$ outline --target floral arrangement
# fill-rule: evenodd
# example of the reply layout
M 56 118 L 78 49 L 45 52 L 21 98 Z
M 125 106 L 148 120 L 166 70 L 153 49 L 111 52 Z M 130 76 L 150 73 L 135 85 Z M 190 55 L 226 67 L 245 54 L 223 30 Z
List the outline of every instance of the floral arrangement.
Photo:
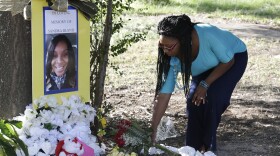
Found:
M 116 125 L 115 127 L 116 131 L 114 132 L 113 139 L 116 144 L 117 144 L 117 148 L 113 148 L 113 149 L 110 154 L 110 156 L 131 156 L 138 155 L 135 153 L 146 155 L 161 155 L 165 153 L 166 155 L 175 156 L 179 155 L 184 156 L 215 156 L 214 152 L 209 151 L 204 153 L 202 153 L 189 146 L 185 146 L 178 148 L 161 144 L 158 144 L 152 143 L 151 138 L 151 133 L 152 131 L 148 129 L 143 129 L 138 125 L 134 122 L 132 122 L 129 120 L 120 120 Z M 166 130 L 168 126 L 173 125 L 170 120 L 166 120 L 169 122 L 163 122 L 159 128 L 160 129 L 164 129 L 165 130 L 161 130 L 161 134 L 160 137 L 163 136 L 166 140 L 166 136 L 170 136 L 170 131 L 171 128 L 167 130 Z M 165 123 L 168 125 L 163 125 L 163 123 Z M 169 133 L 169 134 L 162 134 L 164 133 Z M 171 133 L 173 136 L 174 134 L 175 133 Z M 158 140 L 162 140 L 162 137 L 161 139 Z
M 151 138 L 152 129 L 142 129 L 139 125 L 134 122 L 132 122 L 129 120 L 123 120 L 125 119 L 118 121 L 114 128 L 115 129 L 116 129 L 114 133 L 113 138 L 114 141 L 120 149 L 118 149 L 122 152 L 127 153 L 132 153 L 129 155 L 133 155 L 137 153 L 141 153 L 145 155 L 149 155 L 149 150 L 151 147 L 155 147 L 166 153 L 170 155 L 175 155 L 177 154 L 170 150 L 159 144 L 153 144 Z M 115 152 L 116 154 L 116 149 Z
M 22 121 L 22 128 L 17 130 L 19 135 L 19 138 L 27 145 L 28 149 L 29 155 L 33 156 L 34 155 L 42 156 L 53 155 L 62 156 L 59 154 L 66 155 L 70 154 L 77 155 L 87 155 L 87 153 L 94 153 L 93 155 L 97 156 L 104 153 L 105 149 L 98 146 L 96 136 L 92 135 L 91 132 L 90 126 L 96 115 L 96 112 L 94 108 L 82 102 L 81 98 L 77 96 L 72 96 L 68 98 L 62 97 L 61 99 L 62 103 L 58 104 L 56 98 L 52 96 L 43 96 L 39 99 L 34 101 L 32 105 L 27 106 L 25 111 L 23 115 L 16 117 L 15 119 Z M 18 155 L 23 151 L 17 151 Z M 77 151 L 68 151 L 75 149 Z

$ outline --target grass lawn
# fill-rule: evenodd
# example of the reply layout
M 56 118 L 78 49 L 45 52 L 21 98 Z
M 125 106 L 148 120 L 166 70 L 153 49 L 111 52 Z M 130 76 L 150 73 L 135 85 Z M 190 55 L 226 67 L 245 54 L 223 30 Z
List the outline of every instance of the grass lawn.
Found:
M 269 23 L 280 26 L 280 0 L 160 0 L 138 0 L 132 4 L 134 10 L 129 13 L 133 13 L 147 15 L 172 14 L 207 14 L 208 16 L 226 18 L 236 18 L 241 19 L 247 21 L 253 21 L 256 23 Z

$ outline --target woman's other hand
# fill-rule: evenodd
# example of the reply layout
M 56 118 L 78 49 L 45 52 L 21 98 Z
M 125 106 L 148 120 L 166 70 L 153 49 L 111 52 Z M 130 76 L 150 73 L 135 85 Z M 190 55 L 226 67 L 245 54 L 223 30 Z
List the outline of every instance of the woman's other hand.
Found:
M 203 87 L 199 85 L 198 85 L 196 89 L 195 93 L 192 99 L 192 103 L 193 103 L 197 106 L 201 105 L 199 104 L 204 104 L 206 103 L 207 89 L 206 89 Z

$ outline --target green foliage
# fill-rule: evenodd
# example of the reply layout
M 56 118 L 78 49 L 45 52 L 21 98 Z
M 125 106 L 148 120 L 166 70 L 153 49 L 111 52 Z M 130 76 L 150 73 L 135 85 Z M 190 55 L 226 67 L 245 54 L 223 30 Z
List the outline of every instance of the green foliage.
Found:
M 138 0 L 142 3 L 144 3 L 150 5 L 150 4 L 157 5 L 166 5 L 171 3 L 171 0 Z
M 106 51 L 102 48 L 102 44 L 104 44 L 104 38 L 109 36 L 104 36 L 105 32 L 104 27 L 106 24 L 107 4 L 108 0 L 99 0 L 101 1 L 95 0 L 97 1 L 93 1 L 97 6 L 99 11 L 96 15 L 92 20 L 91 31 L 91 49 L 90 54 L 91 58 L 90 65 L 91 71 L 90 84 L 91 82 L 90 90 L 91 100 L 97 107 L 101 107 L 96 103 L 101 103 L 101 101 L 94 101 L 95 97 L 101 97 L 96 94 L 103 94 L 102 90 L 104 87 L 104 81 L 100 78 L 101 74 L 106 75 L 106 70 L 105 73 L 100 73 L 102 66 L 104 63 L 114 69 L 117 70 L 120 68 L 115 65 L 110 63 L 110 60 L 107 61 L 108 55 L 115 57 L 122 53 L 126 52 L 127 48 L 133 44 L 141 40 L 144 40 L 147 33 L 143 32 L 135 32 L 130 34 L 126 34 L 125 37 L 118 40 L 110 47 L 110 51 Z M 125 23 L 123 17 L 122 19 L 124 13 L 132 9 L 131 4 L 136 0 L 113 0 L 112 9 L 112 21 L 107 21 L 108 22 L 112 22 L 112 33 L 109 37 L 111 38 L 113 34 L 120 34 L 120 30 L 124 27 Z M 103 85 L 103 87 L 99 87 Z
M 7 120 L 2 120 L 1 118 L 0 123 L 0 155 L 3 156 L 7 156 L 16 155 L 16 149 L 21 150 L 27 156 L 28 156 L 28 151 L 26 145 L 22 142 L 24 141 L 20 140 L 18 135 L 16 131 L 15 132 L 15 127 L 20 128 L 22 127 L 22 123 L 20 121 L 16 121 L 12 120 L 11 121 Z
M 118 55 L 123 53 L 126 52 L 128 47 L 132 45 L 132 44 L 142 40 L 145 40 L 145 36 L 147 35 L 147 32 L 143 32 L 141 33 L 137 33 L 129 34 L 125 35 L 123 39 L 118 40 L 116 45 L 112 45 L 111 48 L 112 53 L 111 54 L 113 57 L 118 56 Z
M 115 45 L 111 45 L 111 51 L 110 55 L 114 57 L 118 56 L 118 55 L 123 53 L 126 52 L 128 47 L 132 45 L 134 43 L 136 43 L 142 40 L 145 40 L 146 32 L 135 32 L 135 33 L 124 35 L 126 36 L 119 40 L 118 40 Z M 122 17 L 122 15 L 124 12 L 132 9 L 130 5 L 135 1 L 133 0 L 127 0 L 125 3 L 125 0 L 117 0 L 114 2 L 113 9 L 113 34 L 117 34 L 121 32 L 120 31 L 124 26 L 125 23 Z

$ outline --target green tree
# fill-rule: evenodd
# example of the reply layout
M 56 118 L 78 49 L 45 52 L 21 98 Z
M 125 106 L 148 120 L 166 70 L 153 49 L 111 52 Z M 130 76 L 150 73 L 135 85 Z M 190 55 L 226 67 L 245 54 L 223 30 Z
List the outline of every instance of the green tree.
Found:
M 120 55 L 118 54 L 124 53 L 131 44 L 145 39 L 146 32 L 134 32 L 136 33 L 126 35 L 124 38 L 117 41 L 115 45 L 110 45 L 111 38 L 113 34 L 118 33 L 124 27 L 124 23 L 121 17 L 124 12 L 131 9 L 132 9 L 130 5 L 136 0 L 102 0 L 98 1 L 95 1 L 99 9 L 98 13 L 94 19 L 92 19 L 91 32 L 91 59 L 90 64 L 91 72 L 90 79 L 91 85 L 90 89 L 91 101 L 96 108 L 100 108 L 102 105 L 104 92 L 104 88 L 106 73 L 107 66 L 109 65 L 109 55 L 114 57 Z

